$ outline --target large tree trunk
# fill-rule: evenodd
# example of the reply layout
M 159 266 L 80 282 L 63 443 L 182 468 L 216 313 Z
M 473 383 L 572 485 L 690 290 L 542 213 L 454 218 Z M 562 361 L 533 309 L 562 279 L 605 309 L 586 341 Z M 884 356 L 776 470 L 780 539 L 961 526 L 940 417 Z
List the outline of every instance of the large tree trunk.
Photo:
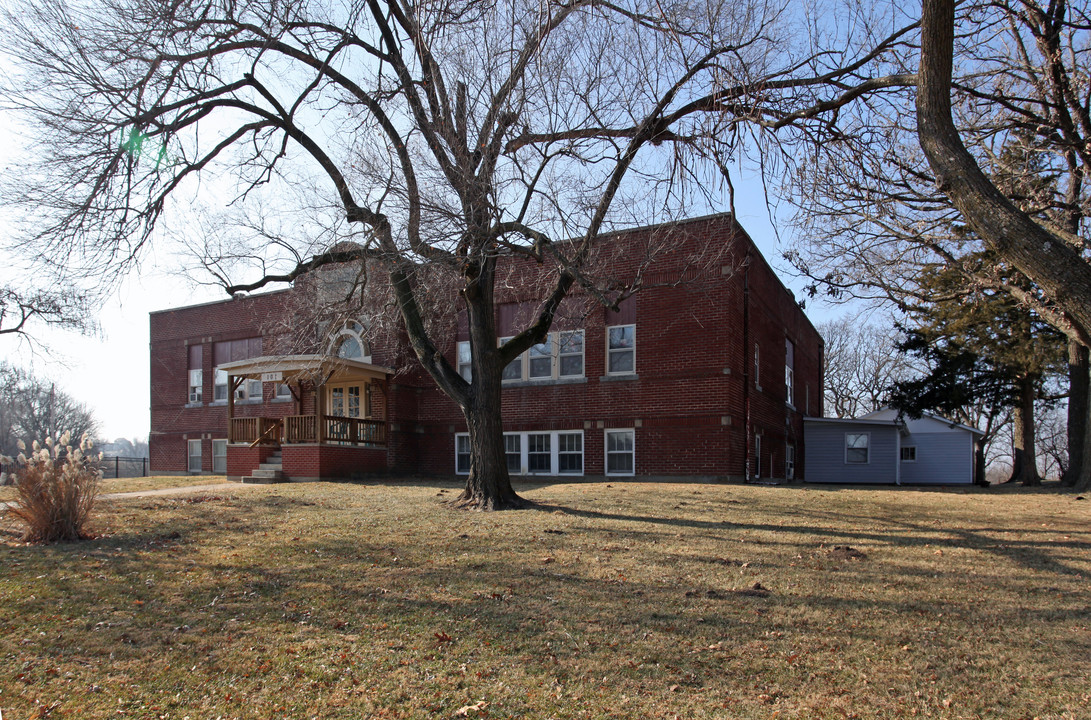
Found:
M 514 492 L 506 462 L 502 418 L 502 374 L 504 365 L 498 350 L 494 310 L 494 288 L 495 258 L 486 260 L 468 284 L 465 293 L 471 349 L 472 380 L 467 403 L 462 408 L 468 427 L 471 455 L 470 470 L 465 489 L 455 502 L 462 507 L 486 511 L 526 507 L 528 503 Z
M 947 195 L 967 222 L 989 247 L 1010 262 L 1044 291 L 1051 301 L 1057 304 L 1075 328 L 1086 338 L 1091 330 L 1091 265 L 1060 237 L 1044 229 L 1009 201 L 988 179 L 964 146 L 954 125 L 951 112 L 951 87 L 955 0 L 923 0 L 921 29 L 921 53 L 916 104 L 919 141 L 935 174 L 939 190 Z
M 1036 464 L 1035 429 L 1034 402 L 1037 394 L 1036 379 L 1032 376 L 1025 376 L 1019 379 L 1019 399 L 1013 411 L 1013 448 L 1014 464 L 1011 482 L 1020 482 L 1025 486 L 1041 486 L 1041 479 Z
M 1089 400 L 1088 394 L 1091 369 L 1088 347 L 1070 339 L 1068 344 L 1069 354 L 1069 390 L 1067 420 L 1067 435 L 1069 460 L 1068 467 L 1062 479 L 1063 484 L 1067 486 L 1075 486 L 1080 483 L 1084 476 L 1090 474 L 1085 459 L 1091 457 L 1091 449 L 1087 448 Z

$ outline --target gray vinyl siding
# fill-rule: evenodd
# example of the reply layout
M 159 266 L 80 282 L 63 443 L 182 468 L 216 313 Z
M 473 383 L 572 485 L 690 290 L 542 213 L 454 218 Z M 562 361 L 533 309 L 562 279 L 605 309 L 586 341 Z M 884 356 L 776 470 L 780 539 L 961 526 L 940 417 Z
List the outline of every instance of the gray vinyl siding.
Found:
M 970 432 L 956 429 L 947 432 L 913 434 L 902 439 L 902 447 L 916 445 L 916 462 L 901 462 L 901 483 L 906 484 L 969 484 L 973 483 L 972 460 L 972 436 Z
M 897 431 L 895 427 L 872 424 L 836 423 L 805 423 L 805 455 L 806 481 L 814 483 L 853 483 L 894 484 L 897 454 Z M 869 462 L 865 464 L 846 464 L 845 459 L 845 433 L 862 433 L 870 434 L 869 451 Z

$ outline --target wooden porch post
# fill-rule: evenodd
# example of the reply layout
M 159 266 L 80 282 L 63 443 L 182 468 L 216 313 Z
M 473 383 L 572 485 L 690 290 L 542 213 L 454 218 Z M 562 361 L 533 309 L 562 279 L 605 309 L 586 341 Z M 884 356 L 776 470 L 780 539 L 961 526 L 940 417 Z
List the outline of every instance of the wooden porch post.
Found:
M 227 411 L 228 425 L 228 444 L 235 443 L 233 417 L 234 419 L 234 376 L 228 373 L 227 381 L 228 395 L 227 399 L 228 403 Z
M 318 444 L 323 444 L 326 439 L 326 429 L 325 420 L 326 410 L 325 379 L 317 385 L 316 390 L 315 406 L 316 410 L 316 437 Z

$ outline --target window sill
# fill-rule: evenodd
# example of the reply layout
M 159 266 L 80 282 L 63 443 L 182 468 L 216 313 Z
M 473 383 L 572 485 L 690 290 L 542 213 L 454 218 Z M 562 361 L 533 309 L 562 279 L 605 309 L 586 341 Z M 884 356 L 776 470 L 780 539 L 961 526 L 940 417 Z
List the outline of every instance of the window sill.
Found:
M 521 387 L 534 387 L 560 385 L 587 384 L 587 377 L 574 377 L 572 378 L 546 378 L 526 380 L 510 380 L 502 381 L 502 388 Z
M 275 397 L 268 402 L 273 403 L 283 403 L 292 402 L 294 398 L 288 397 Z
M 630 381 L 638 380 L 639 376 L 635 373 L 630 373 L 626 374 L 622 374 L 601 376 L 599 379 L 600 382 L 607 382 Z
M 234 402 L 234 406 L 260 405 L 264 401 L 260 399 L 247 399 L 245 400 L 237 400 Z M 226 400 L 219 400 L 208 403 L 208 406 L 213 407 L 225 407 L 229 404 Z
M 192 402 L 184 405 L 184 407 L 188 409 L 193 408 L 197 408 L 204 407 L 204 402 Z

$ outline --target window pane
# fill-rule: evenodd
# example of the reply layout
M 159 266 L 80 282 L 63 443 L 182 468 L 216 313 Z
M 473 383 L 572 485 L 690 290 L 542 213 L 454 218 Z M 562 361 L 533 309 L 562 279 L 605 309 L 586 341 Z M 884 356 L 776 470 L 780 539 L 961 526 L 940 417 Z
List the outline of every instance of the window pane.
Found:
M 624 351 L 610 351 L 610 362 L 609 373 L 622 373 L 633 372 L 634 368 L 634 352 L 630 350 Z
M 633 474 L 633 457 L 631 453 L 610 453 L 608 456 L 608 465 L 607 470 L 610 473 L 623 474 Z
M 868 453 L 866 448 L 861 449 L 855 448 L 848 448 L 846 456 L 846 461 L 849 463 L 862 463 L 866 464 L 868 461 Z
M 350 336 L 344 339 L 339 345 L 337 353 L 338 357 L 349 359 L 358 359 L 363 357 L 363 350 L 359 341 L 355 338 Z
M 633 348 L 635 343 L 635 326 L 630 325 L 628 326 L 619 326 L 609 328 L 609 345 L 610 349 Z
M 504 370 L 502 376 L 504 380 L 520 380 L 522 377 L 522 358 L 520 356 L 507 365 Z
M 529 378 L 547 378 L 551 376 L 551 364 L 552 358 L 548 357 L 531 357 L 529 363 Z
M 247 396 L 251 399 L 262 399 L 262 384 L 260 380 L 249 380 L 247 383 Z
M 583 353 L 583 331 L 575 331 L 573 332 L 565 332 L 560 334 L 560 351 L 562 354 Z
M 573 356 L 562 356 L 560 359 L 560 376 L 565 377 L 576 377 L 584 375 L 583 362 L 583 355 L 575 355 Z

